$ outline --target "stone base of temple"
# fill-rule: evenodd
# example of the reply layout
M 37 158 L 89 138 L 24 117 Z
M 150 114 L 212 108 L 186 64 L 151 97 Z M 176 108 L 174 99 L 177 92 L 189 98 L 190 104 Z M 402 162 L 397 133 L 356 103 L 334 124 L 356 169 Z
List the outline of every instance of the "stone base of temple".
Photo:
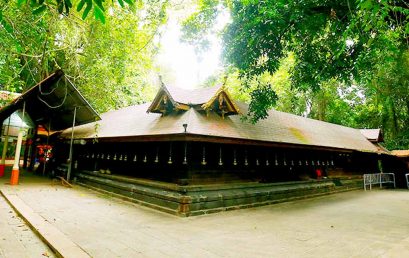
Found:
M 253 207 L 294 200 L 307 198 L 344 191 L 354 190 L 362 188 L 362 179 L 358 177 L 352 178 L 338 178 L 318 180 L 272 183 L 244 182 L 235 183 L 183 186 L 175 184 L 136 178 L 122 176 L 101 174 L 97 172 L 87 171 L 76 172 L 77 183 L 95 190 L 106 192 L 121 198 L 168 213 L 184 217 L 205 214 L 222 211 Z

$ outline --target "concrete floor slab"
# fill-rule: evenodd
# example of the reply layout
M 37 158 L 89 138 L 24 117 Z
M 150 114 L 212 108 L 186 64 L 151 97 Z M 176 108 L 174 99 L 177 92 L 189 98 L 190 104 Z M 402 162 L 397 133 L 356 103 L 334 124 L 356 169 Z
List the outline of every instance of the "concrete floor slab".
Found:
M 408 244 L 409 240 L 409 190 L 382 190 L 346 192 L 322 197 L 243 210 L 238 210 L 194 217 L 180 218 L 127 202 L 77 186 L 71 189 L 55 185 L 51 185 L 50 181 L 37 180 L 33 183 L 25 182 L 16 187 L 0 184 L 0 190 L 12 191 L 35 212 L 39 214 L 93 257 L 364 257 L 404 257 L 409 255 Z

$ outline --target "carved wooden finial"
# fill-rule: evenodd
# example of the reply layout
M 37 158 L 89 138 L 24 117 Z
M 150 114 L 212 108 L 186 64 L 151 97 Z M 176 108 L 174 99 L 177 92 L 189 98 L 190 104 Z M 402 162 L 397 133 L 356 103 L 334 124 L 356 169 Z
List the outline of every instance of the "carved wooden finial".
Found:
M 226 85 L 228 77 L 228 75 L 227 73 L 224 77 L 222 87 L 224 88 Z
M 162 75 L 159 74 L 158 77 L 160 84 L 161 87 L 163 88 L 165 85 L 162 79 Z

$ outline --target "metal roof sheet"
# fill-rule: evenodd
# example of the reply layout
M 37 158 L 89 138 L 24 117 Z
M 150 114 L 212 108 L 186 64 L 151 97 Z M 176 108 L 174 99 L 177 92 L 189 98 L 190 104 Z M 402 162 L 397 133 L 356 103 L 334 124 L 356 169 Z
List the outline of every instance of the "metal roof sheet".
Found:
M 23 108 L 23 103 L 26 103 L 26 111 L 35 124 L 41 123 L 48 127 L 53 131 L 65 129 L 72 126 L 73 114 L 74 107 L 77 107 L 76 124 L 79 125 L 95 121 L 100 119 L 99 115 L 90 105 L 71 82 L 65 77 L 62 70 L 59 70 L 54 73 L 36 85 L 26 91 L 7 105 L 0 109 L 0 121 L 4 120 L 17 110 Z
M 4 126 L 8 126 L 9 125 L 13 127 L 30 128 L 34 128 L 34 124 L 30 117 L 26 116 L 24 116 L 24 122 L 23 119 L 23 115 L 21 110 L 18 110 L 15 112 L 5 120 L 4 120 L 3 124 Z

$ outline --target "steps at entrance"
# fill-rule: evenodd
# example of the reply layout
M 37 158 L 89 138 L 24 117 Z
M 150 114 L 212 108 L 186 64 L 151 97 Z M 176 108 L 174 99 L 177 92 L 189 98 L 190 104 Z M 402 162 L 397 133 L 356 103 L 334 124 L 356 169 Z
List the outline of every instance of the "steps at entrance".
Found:
M 221 184 L 192 185 L 184 186 L 175 184 L 121 176 L 100 174 L 96 172 L 85 171 L 76 174 L 79 183 L 97 190 L 104 191 L 137 203 L 172 214 L 180 216 L 188 216 L 197 215 L 221 211 L 252 207 L 319 196 L 339 192 L 362 189 L 362 179 L 332 179 L 304 181 L 273 183 L 241 182 L 237 183 Z

